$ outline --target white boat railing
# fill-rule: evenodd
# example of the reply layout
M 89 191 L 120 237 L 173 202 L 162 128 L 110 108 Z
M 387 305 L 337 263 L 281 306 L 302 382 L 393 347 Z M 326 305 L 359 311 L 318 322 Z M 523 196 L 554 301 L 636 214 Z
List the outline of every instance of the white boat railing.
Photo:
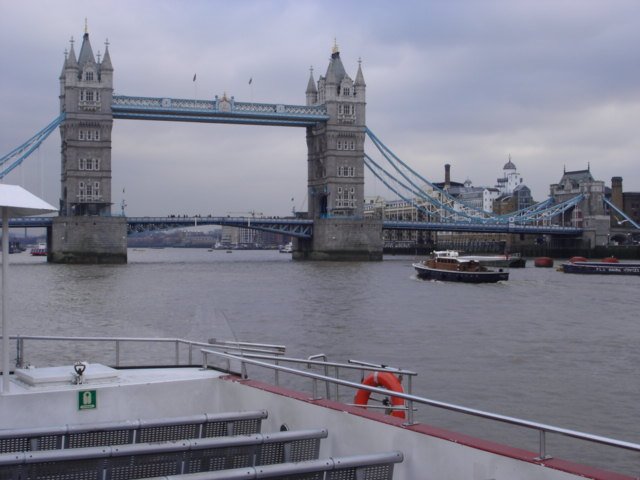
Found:
M 173 365 L 201 365 L 202 362 L 194 362 L 193 352 L 203 348 L 214 349 L 235 350 L 244 353 L 279 355 L 284 355 L 287 347 L 280 345 L 234 341 L 223 341 L 213 338 L 206 342 L 199 342 L 176 338 L 130 337 L 86 337 L 64 336 L 50 336 L 20 335 L 9 337 L 17 342 L 16 367 L 21 368 L 27 365 L 25 341 L 34 342 L 38 341 L 51 342 L 64 342 L 83 343 L 94 342 L 109 343 L 114 346 L 114 367 L 122 367 L 121 352 L 121 346 L 126 343 L 163 344 L 175 344 Z M 181 352 L 185 347 L 187 351 L 187 362 L 181 361 Z
M 537 431 L 539 436 L 539 447 L 537 460 L 544 460 L 552 458 L 547 452 L 546 445 L 546 434 L 550 433 L 616 448 L 640 452 L 640 444 L 554 426 L 546 424 L 498 414 L 417 396 L 410 393 L 397 392 L 378 387 L 374 387 L 339 378 L 296 369 L 278 364 L 285 359 L 273 357 L 269 358 L 273 363 L 262 361 L 255 357 L 240 356 L 224 352 L 204 349 L 204 368 L 209 368 L 209 356 L 215 356 L 225 358 L 230 371 L 231 360 L 240 362 L 242 378 L 248 378 L 247 369 L 248 364 L 312 379 L 314 392 L 313 397 L 318 400 L 316 384 L 319 381 L 351 388 L 403 399 L 406 403 L 407 420 L 406 425 L 414 425 L 414 408 L 415 404 L 425 405 L 520 427 Z M 339 366 L 340 369 L 351 368 L 365 369 L 369 371 L 390 371 L 395 373 L 414 374 L 405 370 L 395 369 L 359 362 L 358 368 L 353 365 L 328 363 L 328 366 Z M 309 363 L 309 359 L 287 359 L 287 361 L 296 361 L 302 364 Z M 325 362 L 314 361 L 313 364 L 324 364 Z M 267 359 L 267 356 L 258 356 L 262 359 Z

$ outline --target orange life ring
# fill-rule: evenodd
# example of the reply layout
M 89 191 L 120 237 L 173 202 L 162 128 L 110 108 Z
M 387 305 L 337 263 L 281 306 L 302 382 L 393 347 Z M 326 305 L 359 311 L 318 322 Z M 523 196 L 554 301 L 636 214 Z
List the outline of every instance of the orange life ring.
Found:
M 382 387 L 395 392 L 404 393 L 403 389 L 397 377 L 389 372 L 374 372 L 365 378 L 362 383 L 365 385 L 376 387 Z M 367 390 L 359 389 L 354 398 L 354 403 L 357 405 L 366 405 L 368 402 L 372 392 Z M 392 396 L 390 400 L 393 407 L 404 407 L 405 404 L 404 399 L 398 397 Z M 389 415 L 405 419 L 405 412 L 402 410 L 393 410 Z

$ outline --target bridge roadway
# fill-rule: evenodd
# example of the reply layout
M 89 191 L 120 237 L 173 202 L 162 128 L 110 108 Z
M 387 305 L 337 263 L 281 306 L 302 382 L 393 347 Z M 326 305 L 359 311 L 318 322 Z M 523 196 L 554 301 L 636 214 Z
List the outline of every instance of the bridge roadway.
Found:
M 316 106 L 273 104 L 247 102 L 236 102 L 233 98 L 229 99 L 225 97 L 208 100 L 182 99 L 124 96 L 113 96 L 111 108 L 114 119 L 136 119 L 149 120 L 240 124 L 303 127 L 309 127 L 322 122 L 326 122 L 329 118 L 325 105 Z
M 167 217 L 127 217 L 128 234 L 152 230 L 160 230 L 208 225 L 224 225 L 278 233 L 300 238 L 311 238 L 313 234 L 313 220 L 284 217 L 236 217 L 224 216 L 220 217 L 206 216 L 182 217 L 171 216 Z M 583 234 L 582 228 L 556 226 L 552 225 L 544 226 L 509 224 L 454 223 L 434 222 L 417 222 L 388 220 L 383 222 L 383 230 L 428 231 L 437 231 L 483 233 L 540 234 L 574 237 Z M 10 219 L 9 226 L 13 228 L 44 228 L 52 225 L 52 217 L 27 217 Z

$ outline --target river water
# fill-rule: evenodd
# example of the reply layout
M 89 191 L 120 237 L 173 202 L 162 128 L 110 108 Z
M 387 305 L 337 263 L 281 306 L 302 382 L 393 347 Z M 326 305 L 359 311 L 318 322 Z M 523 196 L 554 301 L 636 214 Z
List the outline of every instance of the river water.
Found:
M 411 265 L 414 257 L 392 256 L 375 263 L 327 263 L 293 262 L 290 256 L 273 251 L 208 251 L 204 249 L 129 249 L 129 265 L 70 266 L 53 265 L 25 253 L 11 255 L 9 291 L 12 334 L 43 335 L 174 337 L 203 341 L 213 337 L 287 345 L 287 355 L 304 357 L 323 352 L 333 361 L 355 359 L 381 363 L 420 372 L 414 383 L 414 393 L 433 399 L 548 424 L 640 443 L 640 384 L 637 371 L 640 364 L 640 277 L 572 275 L 539 268 L 512 269 L 508 283 L 473 285 L 417 280 Z M 486 422 L 421 406 L 416 418 L 436 425 L 537 450 L 537 433 L 495 428 Z M 640 455 L 631 451 L 621 455 L 608 448 L 591 449 L 570 440 L 548 438 L 550 453 L 640 476 Z

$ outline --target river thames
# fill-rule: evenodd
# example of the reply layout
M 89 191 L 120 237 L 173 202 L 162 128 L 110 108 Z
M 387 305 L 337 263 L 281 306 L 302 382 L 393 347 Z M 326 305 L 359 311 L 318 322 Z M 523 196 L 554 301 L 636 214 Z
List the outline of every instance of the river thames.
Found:
M 415 257 L 387 255 L 382 263 L 332 263 L 293 262 L 290 256 L 273 251 L 208 251 L 204 249 L 128 249 L 129 265 L 70 266 L 49 264 L 26 253 L 11 255 L 9 293 L 12 334 L 39 335 L 174 337 L 204 342 L 211 337 L 287 345 L 287 356 L 305 357 L 324 352 L 330 361 L 363 360 L 417 371 L 413 392 L 431 399 L 623 440 L 640 443 L 640 383 L 637 370 L 640 365 L 640 277 L 561 274 L 554 269 L 534 268 L 530 259 L 525 269 L 512 269 L 508 283 L 473 285 L 418 280 L 411 265 Z M 537 450 L 537 433 L 508 430 L 496 431 L 484 421 L 421 407 L 416 418 L 427 423 Z M 606 448 L 591 449 L 571 440 L 548 438 L 550 453 L 640 476 L 640 459 L 638 453 L 617 454 Z

